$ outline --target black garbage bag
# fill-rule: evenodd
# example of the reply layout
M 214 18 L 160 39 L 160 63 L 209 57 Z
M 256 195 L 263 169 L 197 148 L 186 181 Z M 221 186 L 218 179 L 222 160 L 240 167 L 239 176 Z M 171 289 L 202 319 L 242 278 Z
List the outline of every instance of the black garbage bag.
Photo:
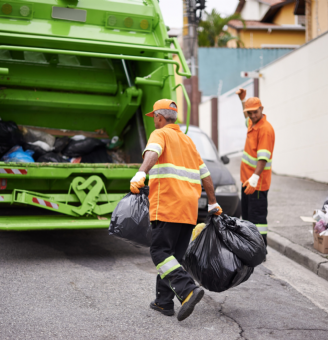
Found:
M 218 218 L 214 218 L 213 222 L 215 223 L 220 233 L 221 238 L 230 251 L 234 253 L 244 264 L 250 267 L 255 267 L 264 261 L 266 254 L 266 247 L 263 238 L 255 225 L 248 221 L 241 220 L 235 217 L 231 217 L 224 215 Z
M 37 162 L 42 163 L 42 162 L 51 163 L 66 163 L 70 162 L 66 159 L 65 159 L 60 155 L 53 152 L 48 152 L 38 158 L 37 161 Z
M 136 246 L 150 247 L 151 243 L 151 227 L 149 215 L 149 202 L 148 198 L 149 192 L 149 187 L 146 186 L 140 190 L 140 194 L 135 194 L 129 193 L 120 201 L 112 214 L 109 230 L 109 235 L 113 235 L 123 239 Z
M 64 149 L 61 153 L 66 156 L 71 158 L 78 157 L 91 153 L 95 148 L 106 145 L 100 140 L 95 138 L 84 138 L 86 139 L 79 140 L 75 140 L 71 139 L 69 143 Z
M 24 142 L 23 147 L 24 151 L 29 150 L 35 151 L 34 152 L 33 156 L 32 156 L 35 161 L 40 157 L 47 153 L 48 152 L 41 147 L 37 145 L 34 145 Z
M 19 129 L 18 128 L 17 124 L 11 121 L 0 121 L 0 156 L 1 156 L 7 152 L 8 150 L 14 146 L 22 146 L 24 142 L 23 136 Z
M 217 292 L 221 292 L 234 287 L 248 280 L 248 279 L 255 269 L 244 264 L 240 258 L 230 250 L 223 240 L 224 236 L 222 228 L 219 227 L 222 218 L 218 216 L 212 215 L 206 219 L 206 226 L 197 238 L 190 243 L 182 263 L 183 267 L 205 288 L 211 291 Z
M 66 136 L 62 137 L 60 137 L 56 138 L 54 146 L 54 152 L 58 153 L 62 151 L 69 143 L 70 142 L 70 138 Z
M 107 152 L 106 146 L 104 145 L 100 147 L 98 147 L 95 149 L 89 154 L 82 156 L 81 163 L 113 163 L 112 158 Z

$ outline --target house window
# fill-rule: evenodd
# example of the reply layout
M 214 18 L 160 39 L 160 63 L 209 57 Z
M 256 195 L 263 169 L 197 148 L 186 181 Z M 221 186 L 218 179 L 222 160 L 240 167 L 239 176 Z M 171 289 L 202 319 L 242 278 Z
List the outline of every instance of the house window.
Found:
M 296 18 L 296 24 L 300 25 L 305 26 L 306 22 L 306 16 L 304 15 L 297 15 Z

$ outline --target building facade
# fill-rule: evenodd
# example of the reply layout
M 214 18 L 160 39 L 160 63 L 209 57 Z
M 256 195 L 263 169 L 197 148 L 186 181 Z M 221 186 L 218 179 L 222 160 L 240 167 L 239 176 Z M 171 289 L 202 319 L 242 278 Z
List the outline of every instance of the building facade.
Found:
M 240 38 L 244 44 L 244 48 L 297 48 L 305 43 L 305 14 L 295 15 L 295 8 L 297 1 L 285 0 L 240 0 L 235 12 L 240 14 L 244 22 L 237 20 L 231 20 L 228 25 L 228 30 L 231 34 Z M 232 48 L 237 47 L 236 42 L 232 40 L 228 43 L 228 47 Z

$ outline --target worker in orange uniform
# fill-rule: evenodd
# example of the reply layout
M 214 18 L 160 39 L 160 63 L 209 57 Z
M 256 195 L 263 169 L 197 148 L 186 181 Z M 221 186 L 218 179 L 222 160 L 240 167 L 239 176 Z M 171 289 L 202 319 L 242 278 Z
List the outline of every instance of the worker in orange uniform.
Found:
M 174 124 L 177 118 L 177 105 L 172 100 L 163 99 L 156 102 L 153 107 L 153 111 L 145 115 L 153 117 L 156 130 L 151 134 L 147 145 L 143 153 L 144 162 L 131 181 L 130 188 L 131 192 L 137 194 L 144 185 L 147 173 L 149 173 L 149 186 L 150 218 L 152 226 L 152 243 L 150 249 L 152 259 L 158 271 L 156 286 L 156 299 L 150 304 L 151 308 L 168 316 L 174 315 L 174 304 L 173 299 L 175 295 L 182 305 L 177 316 L 178 320 L 182 321 L 192 313 L 196 304 L 201 300 L 204 294 L 204 290 L 197 286 L 191 276 L 181 267 L 180 263 L 188 246 L 193 229 L 197 221 L 198 209 L 198 200 L 201 194 L 201 180 L 208 197 L 208 211 L 214 210 L 218 216 L 223 211 L 216 201 L 212 180 L 208 170 L 191 139 L 181 131 L 179 125 Z
M 236 92 L 242 102 L 244 115 L 246 119 L 247 132 L 247 136 L 242 158 L 241 167 L 242 197 L 242 218 L 255 224 L 262 236 L 267 247 L 267 237 L 268 227 L 267 223 L 268 205 L 268 192 L 271 184 L 272 164 L 272 158 L 275 140 L 275 136 L 274 129 L 268 121 L 265 114 L 263 114 L 263 107 L 259 98 L 253 97 L 245 101 L 246 93 L 246 89 L 240 89 Z

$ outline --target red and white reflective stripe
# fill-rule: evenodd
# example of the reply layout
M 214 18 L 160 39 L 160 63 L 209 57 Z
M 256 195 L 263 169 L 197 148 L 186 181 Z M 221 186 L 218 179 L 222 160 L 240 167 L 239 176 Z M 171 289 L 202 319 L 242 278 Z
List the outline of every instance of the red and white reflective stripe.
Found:
M 4 196 L 0 196 L 0 201 L 4 201 Z
M 0 168 L 0 173 L 3 174 L 9 174 L 22 175 L 26 175 L 27 173 L 27 169 L 12 169 L 4 168 Z
M 5 190 L 7 187 L 7 179 L 0 179 L 0 190 Z
M 50 208 L 57 209 L 58 209 L 58 204 L 49 202 L 39 198 L 33 197 L 32 202 L 37 204 L 45 206 Z

